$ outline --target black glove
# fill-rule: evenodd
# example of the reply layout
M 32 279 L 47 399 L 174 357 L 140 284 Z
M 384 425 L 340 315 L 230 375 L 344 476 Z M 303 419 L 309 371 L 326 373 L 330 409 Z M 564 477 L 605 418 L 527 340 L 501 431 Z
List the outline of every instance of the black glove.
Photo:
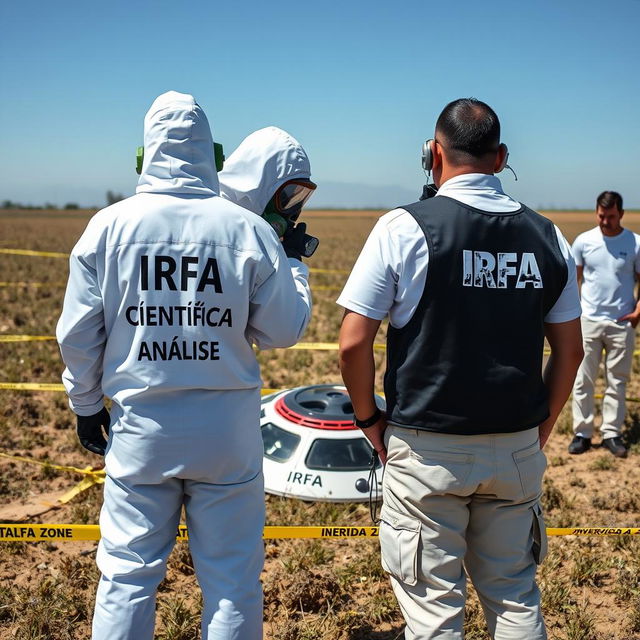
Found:
M 81 445 L 86 449 L 99 455 L 104 455 L 107 444 L 104 433 L 109 434 L 110 422 L 110 415 L 105 407 L 100 412 L 91 416 L 77 416 L 77 432 Z
M 282 242 L 283 247 L 287 256 L 293 258 L 300 260 L 304 257 L 311 257 L 317 248 L 320 240 L 306 233 L 306 223 L 301 222 L 294 226 L 288 228 L 283 237 Z

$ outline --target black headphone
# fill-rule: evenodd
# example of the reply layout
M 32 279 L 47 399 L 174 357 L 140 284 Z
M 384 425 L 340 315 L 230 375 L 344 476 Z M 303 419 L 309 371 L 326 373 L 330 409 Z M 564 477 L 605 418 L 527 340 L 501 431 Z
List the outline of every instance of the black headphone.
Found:
M 435 139 L 427 139 L 422 146 L 422 168 L 428 173 L 432 172 L 433 164 L 433 144 L 435 144 Z M 508 167 L 508 161 L 509 153 L 507 145 L 503 143 L 500 143 L 499 148 L 504 148 L 505 151 L 503 160 L 500 166 L 495 171 L 495 173 L 499 173 Z

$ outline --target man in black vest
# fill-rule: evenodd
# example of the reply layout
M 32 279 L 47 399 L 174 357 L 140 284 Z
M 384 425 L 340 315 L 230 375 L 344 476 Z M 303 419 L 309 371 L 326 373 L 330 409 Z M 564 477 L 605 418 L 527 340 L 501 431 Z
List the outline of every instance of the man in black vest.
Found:
M 475 99 L 460 99 L 446 106 L 436 123 L 435 138 L 426 143 L 424 166 L 433 170 L 438 195 L 387 213 L 376 224 L 338 301 L 346 310 L 340 334 L 340 366 L 360 425 L 385 464 L 380 534 L 382 559 L 406 621 L 405 639 L 462 638 L 466 569 L 477 590 L 492 637 L 501 640 L 543 640 L 546 636 L 534 573 L 546 550 L 545 526 L 539 502 L 546 459 L 541 451 L 568 396 L 582 355 L 576 270 L 568 243 L 552 222 L 506 195 L 494 174 L 506 167 L 507 149 L 500 141 L 499 118 L 489 106 Z M 386 384 L 387 414 L 382 416 L 375 406 L 373 342 L 381 320 L 388 316 Z M 553 352 L 542 375 L 543 342 L 546 336 Z

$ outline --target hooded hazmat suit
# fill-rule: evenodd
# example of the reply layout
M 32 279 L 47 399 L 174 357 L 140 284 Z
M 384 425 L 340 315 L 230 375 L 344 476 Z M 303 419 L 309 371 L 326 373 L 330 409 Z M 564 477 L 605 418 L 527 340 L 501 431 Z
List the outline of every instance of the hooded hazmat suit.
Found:
M 144 119 L 144 164 L 135 195 L 95 214 L 71 254 L 69 281 L 56 333 L 66 367 L 63 378 L 72 409 L 79 415 L 93 415 L 102 409 L 104 394 L 112 399 L 111 430 L 105 458 L 107 476 L 100 522 L 102 537 L 96 558 L 102 575 L 97 594 L 93 631 L 93 640 L 151 640 L 153 636 L 156 588 L 163 577 L 184 504 L 195 571 L 203 593 L 203 639 L 248 640 L 262 638 L 262 594 L 259 577 L 263 562 L 264 501 L 262 471 L 262 444 L 259 428 L 261 378 L 252 345 L 262 348 L 291 346 L 300 338 L 308 323 L 311 305 L 305 264 L 287 258 L 274 231 L 262 218 L 220 197 L 210 129 L 205 114 L 191 96 L 170 91 L 156 99 Z
M 309 179 L 311 174 L 310 163 L 306 153 L 298 141 L 282 129 L 271 126 L 256 131 L 245 138 L 238 147 L 225 162 L 224 169 L 219 173 L 220 192 L 223 197 L 259 215 L 263 213 L 268 203 L 279 187 L 288 181 L 298 179 Z

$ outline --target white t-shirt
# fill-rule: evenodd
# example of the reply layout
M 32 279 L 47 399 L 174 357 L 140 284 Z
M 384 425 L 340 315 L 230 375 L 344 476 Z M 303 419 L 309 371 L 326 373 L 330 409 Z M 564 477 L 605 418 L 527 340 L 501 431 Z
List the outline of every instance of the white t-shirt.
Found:
M 398 329 L 404 327 L 414 314 L 423 293 L 427 275 L 429 256 L 427 243 L 423 231 L 410 213 L 403 209 L 394 209 L 380 218 L 369 236 L 341 294 L 336 302 L 342 306 L 372 319 L 380 320 L 389 315 L 391 325 Z M 443 195 L 484 211 L 505 213 L 518 210 L 522 205 L 504 193 L 498 178 L 492 175 L 480 174 L 465 174 L 450 179 L 441 186 L 436 197 Z M 545 318 L 545 322 L 558 323 L 569 321 L 579 317 L 581 313 L 575 266 L 570 246 L 559 229 L 555 227 L 561 251 L 568 265 L 568 280 L 562 293 Z
M 588 318 L 616 320 L 634 310 L 636 303 L 634 293 L 636 273 L 640 273 L 640 236 L 626 229 L 614 237 L 604 236 L 598 226 L 579 235 L 574 242 L 572 250 L 576 264 L 583 267 L 583 282 L 581 290 L 583 313 Z

